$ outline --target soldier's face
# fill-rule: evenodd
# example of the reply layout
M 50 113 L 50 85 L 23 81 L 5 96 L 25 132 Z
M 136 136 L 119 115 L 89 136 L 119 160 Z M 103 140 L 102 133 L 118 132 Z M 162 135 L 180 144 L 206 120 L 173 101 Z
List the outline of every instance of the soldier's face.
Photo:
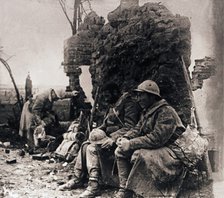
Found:
M 103 95 L 104 99 L 106 103 L 111 103 L 112 98 L 112 94 L 108 91 L 105 91 Z
M 151 94 L 149 94 L 145 92 L 138 92 L 137 94 L 138 98 L 138 102 L 142 109 L 146 109 L 152 105 L 155 101 L 155 97 Z

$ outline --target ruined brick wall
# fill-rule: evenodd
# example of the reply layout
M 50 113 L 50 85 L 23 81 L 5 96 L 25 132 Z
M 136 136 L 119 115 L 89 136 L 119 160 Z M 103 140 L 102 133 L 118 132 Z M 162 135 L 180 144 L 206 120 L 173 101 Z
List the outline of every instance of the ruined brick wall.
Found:
M 69 84 L 68 89 L 71 90 L 77 90 L 85 94 L 80 86 L 79 77 L 81 73 L 81 68 L 79 68 L 79 66 L 84 65 L 90 65 L 91 63 L 92 53 L 93 51 L 92 46 L 93 48 L 92 42 L 93 40 L 96 36 L 98 32 L 102 27 L 104 25 L 105 21 L 102 17 L 100 17 L 94 12 L 90 12 L 85 18 L 83 23 L 80 26 L 76 34 L 69 38 L 64 42 L 64 60 L 62 64 L 63 64 L 65 73 L 69 78 Z
M 93 80 L 94 94 L 97 86 L 102 86 L 105 82 L 112 81 L 118 83 L 124 92 L 125 91 L 135 87 L 144 80 L 151 79 L 157 82 L 161 90 L 161 94 L 178 112 L 185 124 L 189 123 L 191 103 L 183 73 L 181 57 L 183 57 L 186 67 L 190 67 L 191 44 L 190 23 L 189 18 L 177 15 L 173 15 L 165 6 L 155 3 L 146 3 L 145 5 L 132 7 L 128 9 L 122 9 L 119 7 L 108 15 L 108 23 L 103 26 L 93 43 L 94 51 L 92 55 L 92 64 L 90 68 Z

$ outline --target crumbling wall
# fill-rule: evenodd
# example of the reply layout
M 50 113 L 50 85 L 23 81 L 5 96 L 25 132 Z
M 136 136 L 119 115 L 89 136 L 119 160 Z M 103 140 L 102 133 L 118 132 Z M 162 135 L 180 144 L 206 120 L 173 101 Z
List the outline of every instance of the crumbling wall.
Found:
M 210 57 L 206 57 L 202 59 L 196 59 L 195 62 L 194 70 L 192 72 L 192 78 L 191 80 L 193 92 L 194 91 L 198 89 L 201 89 L 203 85 L 203 81 L 210 78 L 210 77 L 215 75 L 216 73 L 216 64 L 214 59 Z
M 106 82 L 116 82 L 121 87 L 123 91 L 129 90 L 136 87 L 141 82 L 147 79 L 151 79 L 157 82 L 161 90 L 161 94 L 178 112 L 185 124 L 190 122 L 190 112 L 191 102 L 185 79 L 184 80 L 182 56 L 187 69 L 190 65 L 191 45 L 190 22 L 188 18 L 177 15 L 173 15 L 166 7 L 157 3 L 147 3 L 142 6 L 135 6 L 122 10 L 120 6 L 115 10 L 108 14 L 108 23 L 101 28 L 98 35 L 94 40 L 93 45 L 92 63 L 90 70 L 93 81 L 93 96 L 96 92 L 97 87 L 101 87 Z M 99 107 L 102 105 L 99 100 Z
M 102 27 L 104 25 L 105 21 L 102 17 L 100 17 L 94 12 L 90 12 L 85 18 L 83 23 L 80 25 L 78 30 L 76 34 L 69 38 L 64 42 L 64 60 L 62 64 L 64 67 L 64 71 L 69 78 L 69 86 L 66 88 L 69 90 L 77 90 L 83 93 L 84 95 L 84 93 L 80 85 L 79 78 L 79 77 L 81 73 L 81 68 L 79 68 L 79 66 L 84 65 L 90 65 L 92 56 L 93 48 L 92 42 L 93 40 L 96 36 L 98 32 Z

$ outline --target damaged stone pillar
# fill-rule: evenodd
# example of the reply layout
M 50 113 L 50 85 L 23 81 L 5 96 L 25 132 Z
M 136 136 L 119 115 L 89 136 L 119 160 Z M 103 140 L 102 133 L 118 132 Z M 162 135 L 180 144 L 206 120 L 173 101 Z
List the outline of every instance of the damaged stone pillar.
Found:
M 105 22 L 103 18 L 98 16 L 95 12 L 90 12 L 85 18 L 83 23 L 79 26 L 77 33 L 65 41 L 64 46 L 64 62 L 63 60 L 64 71 L 69 78 L 69 85 L 66 90 L 76 90 L 80 92 L 85 95 L 80 85 L 79 77 L 81 74 L 81 70 L 80 66 L 85 65 L 90 65 L 92 61 L 93 43 L 93 39 L 94 39 Z

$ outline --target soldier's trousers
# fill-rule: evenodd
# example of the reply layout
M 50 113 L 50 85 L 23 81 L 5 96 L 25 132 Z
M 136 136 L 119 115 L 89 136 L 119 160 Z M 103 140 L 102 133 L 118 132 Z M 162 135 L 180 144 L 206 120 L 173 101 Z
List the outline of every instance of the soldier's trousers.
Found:
M 99 160 L 97 152 L 97 146 L 93 144 L 84 143 L 81 148 L 78 154 L 75 165 L 75 171 L 74 169 L 75 175 L 75 176 L 79 178 L 86 174 L 84 173 L 87 171 L 89 176 L 89 180 L 99 181 L 100 167 Z

